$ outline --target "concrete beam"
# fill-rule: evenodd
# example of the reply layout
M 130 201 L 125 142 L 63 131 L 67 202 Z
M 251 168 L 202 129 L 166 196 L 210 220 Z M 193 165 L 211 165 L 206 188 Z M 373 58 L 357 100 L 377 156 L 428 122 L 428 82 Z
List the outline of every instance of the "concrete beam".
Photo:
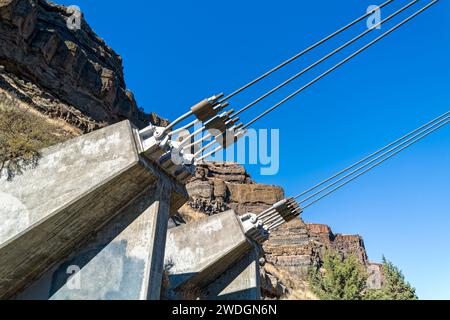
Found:
M 168 230 L 165 260 L 166 267 L 169 277 L 169 285 L 166 289 L 166 297 L 170 299 L 185 298 L 185 293 L 196 289 L 204 289 L 218 278 L 252 249 L 253 245 L 246 237 L 240 220 L 232 210 L 193 223 Z
M 90 235 L 94 234 L 131 203 L 144 190 L 157 183 L 168 184 L 170 199 L 170 212 L 174 212 L 188 199 L 185 188 L 166 175 L 156 166 L 147 160 L 137 149 L 135 130 L 128 121 L 119 123 L 44 150 L 38 166 L 9 182 L 4 179 L 0 180 L 0 273 L 0 298 L 9 298 L 24 289 L 34 280 L 39 278 L 54 265 L 63 260 L 83 244 Z
M 160 298 L 162 275 L 164 260 L 164 251 L 169 213 L 170 190 L 167 184 L 158 183 L 148 188 L 107 224 L 94 236 L 88 240 L 88 244 L 81 248 L 59 263 L 16 298 L 20 300 L 119 300 L 143 300 Z
M 204 299 L 209 300 L 261 300 L 259 257 L 259 250 L 256 246 L 247 253 L 234 265 L 227 270 L 216 280 L 207 287 L 204 291 Z

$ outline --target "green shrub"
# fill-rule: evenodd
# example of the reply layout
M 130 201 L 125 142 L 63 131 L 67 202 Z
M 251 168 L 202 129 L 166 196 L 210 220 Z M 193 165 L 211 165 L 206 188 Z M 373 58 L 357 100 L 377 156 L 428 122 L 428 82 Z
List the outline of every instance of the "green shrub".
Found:
M 405 279 L 403 274 L 399 268 L 393 265 L 393 263 L 389 261 L 383 256 L 383 273 L 385 280 L 383 285 L 381 289 L 373 290 L 368 290 L 365 296 L 365 299 L 370 300 L 418 300 L 415 290 Z
M 321 300 L 362 300 L 364 297 L 364 289 L 366 288 L 367 274 L 363 265 L 355 256 L 350 256 L 344 259 L 338 254 L 334 252 L 327 252 L 323 258 L 323 263 L 320 269 L 318 268 L 312 269 L 309 276 L 310 284 L 313 291 Z
M 405 280 L 404 276 L 400 270 L 383 256 L 383 274 L 384 280 L 381 289 L 367 289 L 367 280 L 368 276 L 364 265 L 354 256 L 343 258 L 335 252 L 328 252 L 324 255 L 322 265 L 311 270 L 309 276 L 309 283 L 314 293 L 322 300 L 416 300 L 418 299 L 414 288 Z

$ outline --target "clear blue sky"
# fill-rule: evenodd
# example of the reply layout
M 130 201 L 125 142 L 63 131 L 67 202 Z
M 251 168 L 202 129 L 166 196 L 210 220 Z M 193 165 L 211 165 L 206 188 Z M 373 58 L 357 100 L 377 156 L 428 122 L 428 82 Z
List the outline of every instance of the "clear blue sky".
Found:
M 133 91 L 140 106 L 173 120 L 198 100 L 220 91 L 228 93 L 346 23 L 361 15 L 370 4 L 381 4 L 372 0 L 320 1 L 279 0 L 175 1 L 153 1 L 59 0 L 62 4 L 80 6 L 92 28 L 123 57 L 127 87 Z M 443 1 L 304 93 L 258 124 L 262 128 L 279 128 L 281 137 L 281 170 L 277 176 L 259 176 L 258 166 L 247 166 L 257 182 L 284 186 L 287 195 L 293 195 L 449 109 L 450 99 L 450 2 Z M 370 258 L 378 262 L 383 254 L 399 266 L 423 299 L 450 299 L 450 130 L 448 126 L 304 213 L 304 221 L 329 224 L 335 232 L 363 235 Z M 329 51 L 333 43 L 300 60 L 253 93 L 260 92 Z M 397 0 L 384 11 L 384 16 L 407 3 L 407 0 Z M 313 73 L 282 92 L 289 92 L 310 80 Z M 252 95 L 233 101 L 235 106 L 251 99 Z M 355 35 L 362 28 L 356 28 L 345 35 Z

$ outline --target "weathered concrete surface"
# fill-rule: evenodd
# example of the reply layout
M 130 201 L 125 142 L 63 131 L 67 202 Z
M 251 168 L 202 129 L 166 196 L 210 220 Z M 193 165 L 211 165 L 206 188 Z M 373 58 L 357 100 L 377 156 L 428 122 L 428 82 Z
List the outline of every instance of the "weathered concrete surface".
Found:
M 259 257 L 259 249 L 255 247 L 247 253 L 234 265 L 226 271 L 216 280 L 205 289 L 205 299 L 210 300 L 261 300 Z
M 145 189 L 165 176 L 138 154 L 131 125 L 127 120 L 120 123 L 50 148 L 42 152 L 42 158 L 36 169 L 26 171 L 24 175 L 16 177 L 13 182 L 0 181 L 0 197 L 3 204 L 0 208 L 0 289 L 0 298 L 7 298 L 23 289 L 33 280 L 39 277 L 56 263 L 64 258 L 113 217 Z M 170 213 L 176 211 L 186 200 L 186 194 L 183 187 L 170 180 L 172 192 Z
M 186 288 L 194 288 L 202 289 L 209 285 L 247 253 L 251 250 L 252 244 L 246 237 L 239 219 L 233 211 L 228 211 L 200 221 L 168 230 L 166 249 L 165 262 L 167 271 L 169 275 L 169 288 L 166 288 L 167 294 L 167 298 L 185 298 L 182 295 Z
M 88 241 L 88 244 L 54 267 L 24 292 L 17 299 L 44 300 L 48 299 L 57 300 L 113 300 L 117 299 L 134 300 L 159 299 L 160 295 L 164 255 L 163 256 L 169 213 L 169 199 L 170 191 L 167 184 L 157 183 L 146 190 Z

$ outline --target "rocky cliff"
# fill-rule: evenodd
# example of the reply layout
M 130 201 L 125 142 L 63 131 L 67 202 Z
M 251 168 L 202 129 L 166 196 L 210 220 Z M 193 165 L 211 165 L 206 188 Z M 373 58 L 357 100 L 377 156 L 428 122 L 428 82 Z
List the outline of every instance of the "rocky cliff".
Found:
M 232 163 L 209 162 L 198 166 L 196 172 L 195 178 L 190 181 L 187 186 L 190 197 L 189 205 L 193 209 L 208 214 L 212 214 L 231 209 L 235 210 L 239 214 L 243 214 L 247 212 L 257 212 L 263 210 L 274 203 L 283 199 L 284 193 L 281 187 L 261 185 L 253 182 L 243 167 L 239 165 Z
M 81 134 L 124 119 L 130 119 L 137 127 L 144 127 L 148 122 L 159 123 L 163 121 L 154 114 L 145 114 L 137 105 L 132 93 L 126 89 L 121 58 L 95 34 L 82 18 L 79 30 L 70 30 L 67 26 L 67 18 L 74 13 L 63 6 L 55 5 L 43 0 L 0 0 L 0 90 L 12 97 L 17 99 L 50 118 L 61 119 Z

